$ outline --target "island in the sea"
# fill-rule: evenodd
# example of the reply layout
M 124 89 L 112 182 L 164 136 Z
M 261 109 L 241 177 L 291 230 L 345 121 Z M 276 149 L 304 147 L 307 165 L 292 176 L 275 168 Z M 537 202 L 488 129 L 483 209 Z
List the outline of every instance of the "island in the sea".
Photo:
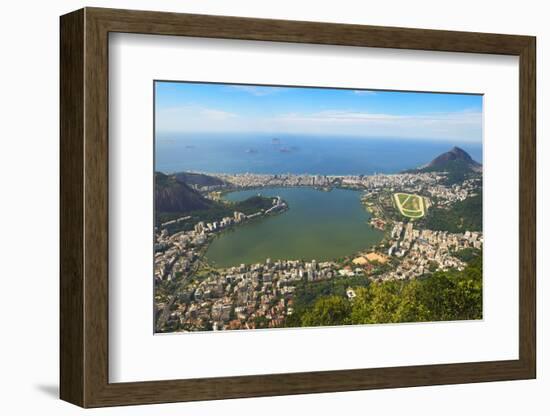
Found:
M 154 264 L 156 332 L 173 332 L 363 324 L 374 323 L 482 319 L 482 168 L 465 150 L 455 147 L 425 165 L 394 174 L 350 175 L 228 173 L 201 172 L 155 173 L 155 231 Z M 272 138 L 272 146 L 280 146 L 280 139 Z

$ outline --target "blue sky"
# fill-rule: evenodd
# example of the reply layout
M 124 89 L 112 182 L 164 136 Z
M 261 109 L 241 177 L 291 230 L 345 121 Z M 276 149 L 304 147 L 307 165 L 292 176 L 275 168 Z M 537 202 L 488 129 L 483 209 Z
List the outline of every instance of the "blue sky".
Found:
M 466 142 L 482 142 L 482 97 L 478 95 L 330 89 L 323 88 L 279 87 L 173 82 L 155 82 L 156 130 L 160 133 L 255 133 L 280 134 L 335 135 L 365 137 L 393 137 L 423 139 L 435 139 Z

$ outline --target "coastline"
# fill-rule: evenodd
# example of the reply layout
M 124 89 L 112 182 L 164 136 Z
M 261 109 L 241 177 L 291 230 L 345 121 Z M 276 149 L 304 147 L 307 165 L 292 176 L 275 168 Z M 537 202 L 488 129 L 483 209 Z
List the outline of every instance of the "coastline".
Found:
M 332 192 L 353 191 L 358 194 L 357 206 L 369 216 L 369 227 L 377 226 L 384 234 L 376 244 L 349 251 L 344 257 L 319 260 L 290 260 L 286 257 L 278 260 L 266 256 L 261 262 L 219 266 L 205 254 L 216 239 L 224 237 L 225 230 L 202 236 L 202 230 L 195 230 L 171 243 L 189 258 L 180 264 L 176 253 L 167 270 L 160 263 L 162 275 L 156 274 L 157 285 L 164 281 L 167 272 L 176 279 L 178 288 L 169 297 L 159 298 L 155 303 L 162 311 L 160 315 L 172 323 L 170 316 L 187 316 L 181 330 L 250 329 L 270 324 L 272 328 L 283 326 L 286 318 L 292 316 L 292 293 L 301 285 L 314 285 L 321 282 L 344 282 L 350 279 L 363 276 L 365 282 L 406 281 L 425 278 L 437 270 L 462 269 L 466 264 L 453 256 L 454 250 L 482 247 L 482 234 L 434 232 L 415 225 L 420 219 L 406 218 L 395 208 L 394 193 L 421 194 L 424 199 L 428 194 L 443 206 L 461 196 L 468 195 L 476 185 L 467 181 L 452 191 L 444 184 L 445 174 L 431 172 L 427 173 L 414 173 L 367 175 L 317 175 L 201 174 L 224 181 L 222 186 L 204 186 L 196 188 L 204 195 L 216 195 L 218 200 L 234 192 L 260 193 L 271 188 L 312 190 L 328 195 L 323 189 L 329 188 Z M 253 323 L 249 319 L 260 319 L 265 313 L 269 320 Z M 429 258 L 436 259 L 436 266 L 421 253 L 430 252 Z M 245 289 L 246 295 L 241 299 L 237 287 Z M 200 239 L 199 252 L 194 252 L 192 247 Z M 178 266 L 182 271 L 174 275 L 172 268 Z M 203 326 L 206 322 L 216 322 L 215 327 Z M 272 304 L 277 298 L 283 303 L 278 306 Z M 206 321 L 202 318 L 205 313 L 212 318 Z M 156 328 L 166 328 L 162 322 Z M 175 308 L 180 312 L 167 313 Z M 230 227 L 235 233 L 240 230 Z

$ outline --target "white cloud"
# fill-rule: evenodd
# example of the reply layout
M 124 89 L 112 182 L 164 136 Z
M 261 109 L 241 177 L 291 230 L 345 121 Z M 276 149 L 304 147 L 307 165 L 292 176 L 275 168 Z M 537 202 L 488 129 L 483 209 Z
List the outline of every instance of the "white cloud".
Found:
M 477 141 L 481 140 L 482 118 L 482 113 L 474 111 L 450 113 L 439 113 L 419 115 L 398 115 L 338 110 L 332 110 L 309 114 L 288 114 L 279 118 L 280 124 L 294 130 L 320 134 L 345 134 L 361 136 L 388 136 L 408 138 L 434 138 L 467 141 Z
M 376 93 L 375 91 L 367 90 L 353 90 L 353 93 L 357 95 L 376 95 Z
M 235 117 L 237 117 L 237 115 L 232 113 L 220 110 L 204 108 L 199 110 L 200 114 L 204 116 L 206 118 L 214 120 L 226 120 Z
M 417 115 L 399 115 L 336 109 L 312 113 L 291 113 L 267 117 L 249 117 L 217 109 L 193 106 L 174 108 L 157 111 L 157 126 L 159 131 L 182 132 L 214 132 L 251 133 L 256 132 L 325 135 L 345 135 L 365 137 L 389 137 L 439 139 L 466 141 L 480 141 L 482 132 L 482 114 L 478 111 L 467 111 L 448 113 L 437 113 Z
M 235 89 L 246 92 L 252 95 L 257 96 L 265 96 L 281 92 L 286 89 L 282 87 L 255 86 L 250 85 L 230 85 L 229 88 Z
M 336 122 L 373 124 L 371 123 L 382 122 L 388 124 L 403 123 L 407 122 L 420 124 L 431 123 L 444 123 L 473 124 L 481 126 L 481 112 L 468 111 L 449 113 L 435 113 L 419 115 L 397 115 L 378 113 L 361 112 L 348 110 L 327 110 L 320 112 L 300 115 L 296 114 L 289 114 L 282 117 L 302 121 L 329 123 Z

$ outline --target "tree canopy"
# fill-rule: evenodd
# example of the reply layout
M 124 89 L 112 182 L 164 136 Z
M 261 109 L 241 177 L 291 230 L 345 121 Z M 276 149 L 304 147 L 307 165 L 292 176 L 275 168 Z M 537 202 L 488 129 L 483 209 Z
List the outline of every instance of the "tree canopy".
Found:
M 474 256 L 464 271 L 453 270 L 442 272 L 436 272 L 423 279 L 408 281 L 391 281 L 372 284 L 354 289 L 356 295 L 352 301 L 341 295 L 320 296 L 307 308 L 297 308 L 296 312 L 288 322 L 289 326 L 326 326 L 335 325 L 441 321 L 482 319 L 482 255 Z

